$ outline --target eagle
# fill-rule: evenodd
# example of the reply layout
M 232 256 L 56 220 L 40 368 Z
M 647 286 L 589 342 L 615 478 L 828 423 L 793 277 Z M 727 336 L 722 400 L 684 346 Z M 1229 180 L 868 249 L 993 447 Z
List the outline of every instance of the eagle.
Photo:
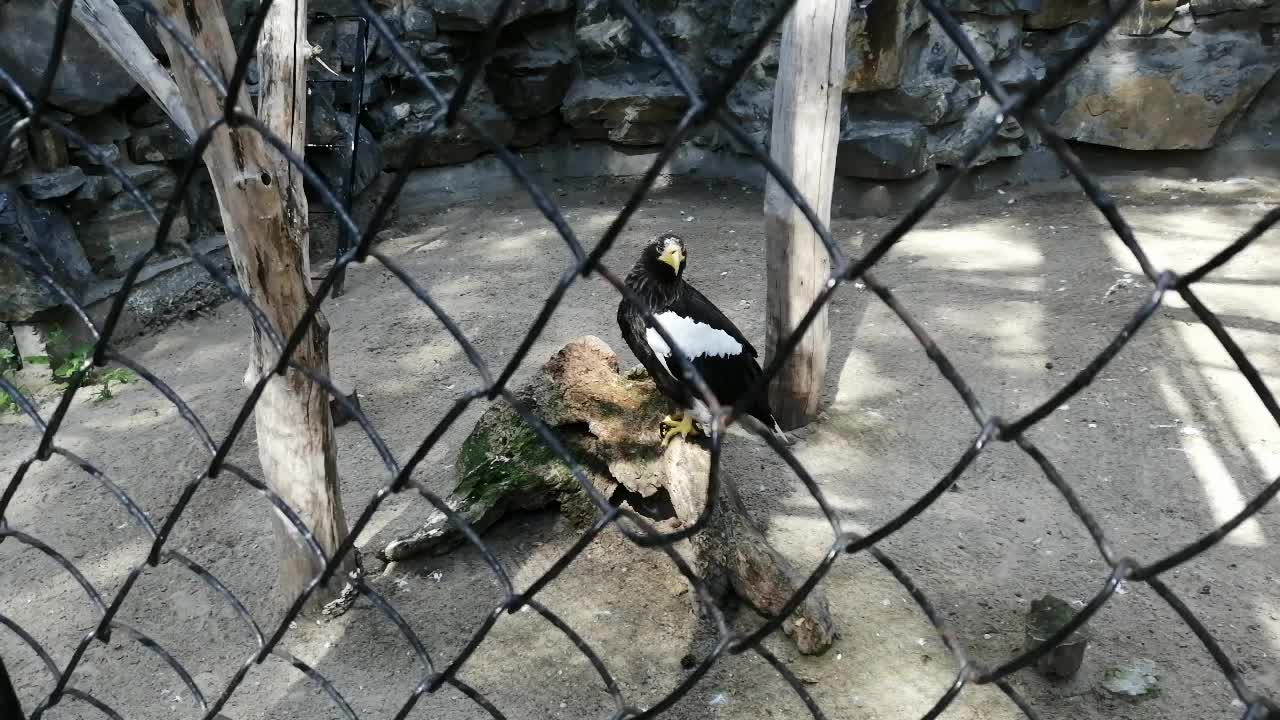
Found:
M 732 404 L 763 375 L 755 349 L 738 328 L 709 300 L 683 278 L 688 255 L 683 240 L 673 233 L 663 233 L 646 244 L 625 280 L 625 285 L 636 295 L 696 369 L 720 403 Z M 699 398 L 693 384 L 684 380 L 678 361 L 671 360 L 673 351 L 636 304 L 624 297 L 618 307 L 617 318 L 623 339 L 648 372 L 661 392 L 685 410 L 675 418 L 668 416 L 663 419 L 661 445 L 665 447 L 676 433 L 685 438 L 695 430 L 694 421 L 704 426 L 710 423 L 710 411 Z M 760 393 L 745 411 L 785 440 L 786 436 L 776 422 L 765 393 Z

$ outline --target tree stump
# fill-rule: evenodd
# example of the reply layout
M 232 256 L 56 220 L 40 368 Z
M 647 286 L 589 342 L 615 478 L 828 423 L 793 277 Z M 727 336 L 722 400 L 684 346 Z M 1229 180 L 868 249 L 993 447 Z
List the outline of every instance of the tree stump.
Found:
M 515 395 L 553 429 L 603 495 L 653 520 L 659 531 L 669 532 L 694 522 L 705 505 L 710 467 L 710 451 L 699 442 L 688 442 L 677 436 L 664 448 L 660 447 L 660 419 L 675 409 L 641 367 L 622 375 L 616 354 L 601 339 L 590 335 L 571 342 L 552 356 L 536 376 Z M 457 484 L 445 501 L 481 534 L 509 512 L 556 507 L 580 524 L 592 523 L 598 512 L 567 467 L 508 404 L 501 403 L 487 409 L 460 448 L 456 464 Z M 805 578 L 770 544 L 731 490 L 723 493 L 707 526 L 691 538 L 699 573 L 718 592 L 732 593 L 762 614 L 776 615 Z M 803 654 L 821 654 L 831 646 L 836 633 L 822 589 L 816 587 L 783 624 L 783 629 Z M 389 543 L 381 552 L 383 561 L 398 561 L 421 555 L 444 555 L 465 540 L 440 511 L 435 511 L 417 531 Z M 731 480 L 722 474 L 722 488 L 729 488 Z

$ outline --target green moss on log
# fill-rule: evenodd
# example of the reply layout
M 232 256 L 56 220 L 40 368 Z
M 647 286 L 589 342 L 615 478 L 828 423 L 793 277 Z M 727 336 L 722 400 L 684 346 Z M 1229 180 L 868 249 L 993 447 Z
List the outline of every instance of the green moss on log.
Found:
M 578 489 L 578 483 L 566 464 L 560 460 L 537 434 L 515 413 L 508 408 L 496 408 L 491 417 L 483 417 L 462 445 L 459 454 L 458 466 L 460 480 L 455 492 L 471 504 L 492 505 L 511 497 L 529 498 L 539 494 L 557 495 Z

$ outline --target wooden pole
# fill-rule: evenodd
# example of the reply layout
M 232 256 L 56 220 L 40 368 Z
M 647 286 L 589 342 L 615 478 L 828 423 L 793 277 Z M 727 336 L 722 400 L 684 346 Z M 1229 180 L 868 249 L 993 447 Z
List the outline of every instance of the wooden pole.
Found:
M 240 284 L 282 337 L 287 336 L 301 319 L 311 295 L 306 258 L 305 226 L 296 221 L 306 216 L 306 202 L 297 173 L 284 173 L 279 154 L 252 129 L 232 129 L 224 125 L 215 133 L 204 155 L 218 201 Z M 339 492 L 332 420 L 326 391 L 294 369 L 269 381 L 254 411 L 259 453 L 266 481 L 302 518 L 327 554 L 332 554 L 348 532 Z M 237 54 L 219 0 L 163 0 L 164 10 L 210 64 L 229 80 Z M 223 114 L 223 98 L 165 32 L 162 37 L 186 106 L 197 128 L 207 127 Z M 275 522 L 280 562 L 277 592 L 282 603 L 291 603 L 320 569 L 291 526 L 277 512 Z M 317 374 L 328 375 L 328 323 L 320 313 L 292 359 Z M 295 87 L 284 82 L 265 106 L 273 109 L 265 120 L 275 133 L 293 142 L 299 136 L 283 126 L 281 112 L 305 128 L 305 103 L 297 106 Z M 264 78 L 293 72 L 294 82 L 304 82 L 305 69 L 299 69 L 295 43 L 263 43 Z M 278 355 L 255 328 L 250 371 L 246 379 L 257 382 L 256 369 L 274 367 Z M 348 555 L 335 582 L 315 593 L 305 609 L 312 610 L 337 597 L 344 573 L 356 566 L 354 556 Z M 274 15 L 275 20 L 297 28 L 294 12 L 305 13 L 304 0 L 294 0 L 288 12 Z M 247 93 L 242 90 L 236 104 L 243 113 L 252 111 Z
M 783 25 L 779 69 L 774 92 L 770 153 L 824 222 L 829 222 L 839 128 L 840 104 L 845 72 L 845 40 L 851 0 L 799 0 Z M 831 262 L 816 232 L 786 192 L 771 177 L 767 180 L 764 205 L 767 254 L 767 307 L 766 348 L 771 360 L 780 344 L 796 328 L 829 277 Z M 770 387 L 770 400 L 776 419 L 785 430 L 807 424 L 816 416 L 824 386 L 830 337 L 826 308 L 822 309 Z

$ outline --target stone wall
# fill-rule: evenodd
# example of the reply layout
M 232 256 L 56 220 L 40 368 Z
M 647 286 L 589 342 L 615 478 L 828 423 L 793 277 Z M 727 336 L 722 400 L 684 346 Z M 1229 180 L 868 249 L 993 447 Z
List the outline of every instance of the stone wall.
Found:
M 1066 138 L 1091 146 L 1136 151 L 1205 150 L 1229 144 L 1238 148 L 1269 147 L 1276 93 L 1269 84 L 1280 65 L 1280 0 L 1140 0 L 1138 7 L 1041 106 L 1045 120 Z M 73 23 L 51 98 L 60 118 L 87 138 L 83 148 L 44 130 L 20 134 L 0 174 L 0 239 L 40 249 L 75 291 L 102 298 L 152 242 L 155 227 L 103 167 L 103 160 L 116 163 L 160 203 L 170 200 L 187 142 L 122 70 Z M 629 21 L 606 0 L 519 0 L 514 3 L 493 57 L 467 103 L 468 112 L 504 144 L 524 152 L 599 145 L 632 152 L 650 152 L 666 140 L 688 104 Z M 847 34 L 848 58 L 837 172 L 842 177 L 892 187 L 959 163 L 998 114 L 996 102 L 982 91 L 973 69 L 916 0 L 856 1 Z M 465 129 L 436 128 L 423 149 L 410 151 L 440 108 L 376 35 L 365 48 L 364 109 L 356 188 L 361 191 L 390 169 L 459 166 L 487 154 L 480 140 Z M 1013 91 L 1029 87 L 1080 43 L 1103 10 L 1102 0 L 944 0 L 1001 83 Z M 772 3 L 763 0 L 636 0 L 662 37 L 706 88 L 718 80 L 764 22 Z M 393 0 L 377 7 L 402 44 L 446 95 L 454 90 L 499 0 Z M 307 159 L 337 188 L 343 180 L 353 116 L 348 82 L 332 82 L 334 70 L 348 78 L 359 59 L 358 24 L 350 19 L 316 18 L 310 38 L 322 52 L 311 73 Z M 36 87 L 49 47 L 55 9 L 45 0 L 0 0 L 0 65 L 28 90 Z M 766 144 L 779 40 L 775 38 L 730 95 L 730 107 L 754 139 Z M 0 322 L 28 322 L 60 302 L 7 262 L 0 267 Z M 220 222 L 206 177 L 185 196 L 174 235 L 216 249 Z M 1006 119 L 995 142 L 976 158 L 983 165 L 1036 152 L 1042 141 L 1012 119 Z M 690 140 L 689 151 L 729 158 L 743 154 L 723 131 L 709 128 Z M 119 0 L 129 20 L 163 60 L 163 50 L 137 0 Z M 223 0 L 235 34 L 241 34 L 258 3 L 251 0 Z M 345 0 L 311 0 L 311 12 L 341 16 L 352 11 Z M 1261 93 L 1270 110 L 1254 122 L 1240 122 Z M 7 128 L 18 115 L 0 96 L 0 128 Z

